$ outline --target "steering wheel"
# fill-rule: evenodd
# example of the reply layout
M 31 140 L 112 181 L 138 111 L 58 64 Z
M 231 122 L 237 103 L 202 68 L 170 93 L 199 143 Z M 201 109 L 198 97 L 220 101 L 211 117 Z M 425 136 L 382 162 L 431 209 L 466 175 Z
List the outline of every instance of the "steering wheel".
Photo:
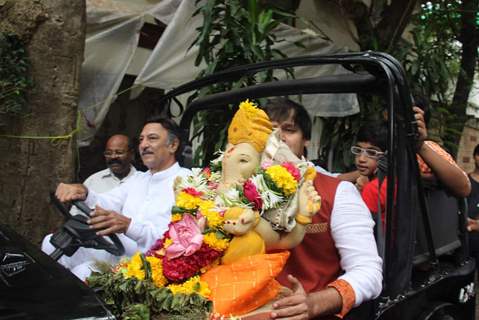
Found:
M 49 197 L 55 206 L 62 214 L 66 220 L 60 229 L 51 236 L 50 243 L 56 248 L 55 252 L 51 254 L 52 258 L 57 259 L 63 255 L 71 256 L 77 251 L 79 247 L 84 247 L 107 251 L 113 255 L 119 256 L 123 255 L 125 251 L 122 243 L 116 234 L 112 234 L 105 237 L 96 234 L 96 229 L 91 229 L 87 221 L 90 216 L 91 209 L 82 201 L 72 201 L 72 204 L 86 215 L 71 215 L 69 211 L 56 197 L 52 192 Z

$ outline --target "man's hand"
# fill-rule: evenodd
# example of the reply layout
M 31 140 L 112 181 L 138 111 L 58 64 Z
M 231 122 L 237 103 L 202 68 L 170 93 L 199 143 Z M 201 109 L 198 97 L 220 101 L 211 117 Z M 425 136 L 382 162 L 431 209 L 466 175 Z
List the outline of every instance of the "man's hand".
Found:
M 356 181 L 355 185 L 360 192 L 362 191 L 365 185 L 369 182 L 369 178 L 368 177 L 363 175 L 359 175 L 359 176 L 356 180 Z
M 87 196 L 88 192 L 88 190 L 84 185 L 80 184 L 68 184 L 60 183 L 57 187 L 55 194 L 58 199 L 62 202 L 68 202 L 74 200 L 85 200 Z
M 293 292 L 288 296 L 281 299 L 277 301 L 273 304 L 273 310 L 271 314 L 271 319 L 287 319 L 292 320 L 309 319 L 309 311 L 310 307 L 308 303 L 308 297 L 303 287 L 296 277 L 291 276 L 293 275 L 288 275 L 288 279 L 292 285 Z
M 120 214 L 113 211 L 108 211 L 98 206 L 96 206 L 94 211 L 92 212 L 91 217 L 88 221 L 91 228 L 98 230 L 97 234 L 103 236 L 104 236 L 116 233 L 125 233 L 130 225 L 131 219 L 125 216 Z
M 467 230 L 470 232 L 478 232 L 479 230 L 479 220 L 475 220 L 475 219 L 468 218 L 467 221 Z

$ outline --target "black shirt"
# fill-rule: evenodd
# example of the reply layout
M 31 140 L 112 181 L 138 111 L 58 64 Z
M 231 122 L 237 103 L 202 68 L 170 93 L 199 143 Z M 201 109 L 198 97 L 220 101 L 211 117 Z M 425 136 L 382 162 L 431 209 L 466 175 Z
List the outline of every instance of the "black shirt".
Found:
M 479 217 L 479 183 L 475 180 L 469 175 L 468 175 L 471 185 L 471 192 L 467 199 L 468 203 L 468 213 L 469 217 L 476 219 L 478 219 Z

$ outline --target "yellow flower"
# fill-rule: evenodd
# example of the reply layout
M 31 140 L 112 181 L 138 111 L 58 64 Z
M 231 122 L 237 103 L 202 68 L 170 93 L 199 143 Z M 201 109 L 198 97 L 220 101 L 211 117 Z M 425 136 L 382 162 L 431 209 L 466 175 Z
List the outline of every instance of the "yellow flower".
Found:
M 182 219 L 182 215 L 177 213 L 176 213 L 172 215 L 171 220 L 172 222 L 176 222 L 181 220 Z
M 165 249 L 169 247 L 173 242 L 174 241 L 170 238 L 166 238 L 164 242 L 164 245 L 163 245 Z
M 207 298 L 212 294 L 206 282 L 200 280 L 200 276 L 195 276 L 181 284 L 172 284 L 167 286 L 173 294 L 178 294 L 180 293 L 188 295 L 195 293 L 200 295 L 203 297 Z
M 145 258 L 150 264 L 151 271 L 153 283 L 158 287 L 163 287 L 167 284 L 167 280 L 163 274 L 162 264 L 162 260 L 157 258 L 153 256 L 149 256 Z
M 223 224 L 224 220 L 224 219 L 220 214 L 220 213 L 214 210 L 215 205 L 213 201 L 207 200 L 206 201 L 202 201 L 199 206 L 202 215 L 206 217 L 208 226 L 211 228 L 215 228 L 219 227 Z
M 211 232 L 204 235 L 203 242 L 212 248 L 219 251 L 223 251 L 227 249 L 229 245 L 229 241 L 227 238 L 221 239 L 217 238 L 215 232 Z
M 297 186 L 297 182 L 294 178 L 288 171 L 287 169 L 280 165 L 274 165 L 266 168 L 266 174 L 272 179 L 276 186 L 280 188 L 285 195 L 288 196 L 296 192 Z
M 305 181 L 310 180 L 314 180 L 314 179 L 316 175 L 316 171 L 314 167 L 308 166 L 304 174 L 304 179 Z
M 143 280 L 145 277 L 145 273 L 143 269 L 143 263 L 141 257 L 141 253 L 136 253 L 130 260 L 127 265 L 126 274 L 126 278 L 131 278 L 133 277 L 139 280 Z
M 199 205 L 203 200 L 201 198 L 197 197 L 185 192 L 180 192 L 177 197 L 176 200 L 176 206 L 177 206 L 184 209 L 191 210 L 197 209 Z

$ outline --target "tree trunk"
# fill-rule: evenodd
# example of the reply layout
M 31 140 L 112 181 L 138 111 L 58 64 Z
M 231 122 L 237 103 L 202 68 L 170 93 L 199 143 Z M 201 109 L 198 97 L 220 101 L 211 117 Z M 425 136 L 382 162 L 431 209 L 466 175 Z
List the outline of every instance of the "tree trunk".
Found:
M 16 33 L 25 42 L 31 65 L 31 72 L 34 84 L 28 96 L 31 113 L 24 117 L 9 120 L 8 124 L 0 129 L 0 211 L 1 223 L 6 223 L 35 243 L 39 243 L 44 235 L 56 228 L 63 219 L 49 202 L 49 192 L 54 191 L 59 181 L 73 181 L 74 175 L 76 148 L 74 140 L 68 137 L 57 139 L 45 138 L 67 135 L 76 128 L 77 102 L 79 94 L 79 70 L 83 57 L 85 34 L 85 0 L 79 0 L 5 0 L 0 2 L 0 32 Z M 31 140 L 31 136 L 43 137 Z M 5 137 L 10 134 L 17 137 Z
M 394 0 L 388 5 L 383 1 L 372 1 L 369 7 L 362 1 L 356 0 L 340 0 L 339 3 L 342 8 L 355 25 L 359 38 L 357 40 L 361 50 L 372 50 L 390 52 L 393 50 L 394 46 L 400 38 L 409 23 L 414 9 L 418 1 L 416 0 Z
M 409 23 L 414 9 L 418 0 L 393 0 L 390 5 L 386 7 L 381 17 L 382 19 L 375 28 L 377 32 L 380 50 L 388 52 L 392 51 L 396 43 L 401 37 L 405 29 Z
M 451 113 L 455 119 L 451 124 L 452 130 L 448 133 L 453 144 L 457 146 L 466 120 L 466 111 L 469 95 L 473 84 L 474 74 L 478 58 L 479 32 L 477 25 L 476 18 L 479 6 L 479 0 L 464 0 L 461 6 L 461 28 L 459 40 L 462 44 L 462 49 L 460 65 L 460 71 L 458 77 L 451 107 Z

